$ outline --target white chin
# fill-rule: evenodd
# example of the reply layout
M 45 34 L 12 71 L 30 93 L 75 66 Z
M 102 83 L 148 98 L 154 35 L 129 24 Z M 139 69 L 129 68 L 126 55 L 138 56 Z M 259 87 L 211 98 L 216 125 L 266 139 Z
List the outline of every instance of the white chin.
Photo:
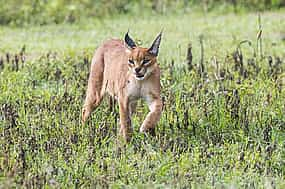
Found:
M 145 74 L 143 77 L 139 77 L 135 76 L 136 79 L 139 80 L 143 80 L 145 78 Z

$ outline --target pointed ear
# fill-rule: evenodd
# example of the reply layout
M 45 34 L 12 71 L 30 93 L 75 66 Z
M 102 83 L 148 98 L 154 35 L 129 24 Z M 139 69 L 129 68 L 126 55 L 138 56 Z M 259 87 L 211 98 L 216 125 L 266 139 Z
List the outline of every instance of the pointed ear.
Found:
M 136 47 L 136 45 L 134 41 L 132 40 L 128 34 L 129 30 L 125 35 L 124 41 L 125 39 L 125 43 L 128 47 L 128 48 L 132 49 Z
M 155 56 L 158 56 L 160 43 L 161 42 L 162 32 L 159 32 L 161 33 L 157 36 L 152 45 L 148 50 L 149 53 Z

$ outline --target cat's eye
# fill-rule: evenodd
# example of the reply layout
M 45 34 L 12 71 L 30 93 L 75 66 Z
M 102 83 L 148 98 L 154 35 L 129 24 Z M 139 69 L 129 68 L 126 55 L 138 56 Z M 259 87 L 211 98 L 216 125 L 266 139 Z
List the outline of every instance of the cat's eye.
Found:
M 142 63 L 143 64 L 147 64 L 151 61 L 148 59 L 144 59 Z
M 134 64 L 134 61 L 130 59 L 129 60 L 128 62 L 131 64 Z

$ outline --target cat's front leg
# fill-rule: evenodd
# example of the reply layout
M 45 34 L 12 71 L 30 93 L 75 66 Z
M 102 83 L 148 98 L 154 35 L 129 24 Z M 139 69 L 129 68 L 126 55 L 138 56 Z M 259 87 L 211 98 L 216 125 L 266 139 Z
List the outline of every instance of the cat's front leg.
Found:
M 161 98 L 159 96 L 157 97 L 149 97 L 148 96 L 147 101 L 150 111 L 147 115 L 141 127 L 140 128 L 140 132 L 145 132 L 153 130 L 157 123 L 160 119 L 161 114 L 162 110 L 162 106 L 163 106 Z
M 129 106 L 129 102 L 128 98 L 121 98 L 123 97 L 119 98 L 119 105 L 120 123 L 120 135 L 127 141 L 129 141 L 131 138 L 132 132 L 133 132 L 131 124 L 130 111 Z

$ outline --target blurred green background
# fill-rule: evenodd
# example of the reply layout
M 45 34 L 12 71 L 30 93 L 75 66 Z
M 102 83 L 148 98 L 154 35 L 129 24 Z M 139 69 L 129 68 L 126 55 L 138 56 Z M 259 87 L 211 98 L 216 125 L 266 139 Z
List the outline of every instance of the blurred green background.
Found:
M 11 0 L 13 1 L 0 0 L 0 25 L 11 25 L 20 26 L 30 24 L 35 24 L 44 25 L 54 23 L 70 23 L 79 22 L 81 19 L 107 17 L 117 16 L 121 14 L 127 14 L 141 16 L 152 14 L 176 14 L 187 13 L 196 10 L 204 11 L 206 13 L 214 10 L 221 13 L 232 12 L 238 13 L 252 11 L 260 11 L 278 9 L 285 6 L 285 0 L 75 0 L 70 1 L 68 0 Z

